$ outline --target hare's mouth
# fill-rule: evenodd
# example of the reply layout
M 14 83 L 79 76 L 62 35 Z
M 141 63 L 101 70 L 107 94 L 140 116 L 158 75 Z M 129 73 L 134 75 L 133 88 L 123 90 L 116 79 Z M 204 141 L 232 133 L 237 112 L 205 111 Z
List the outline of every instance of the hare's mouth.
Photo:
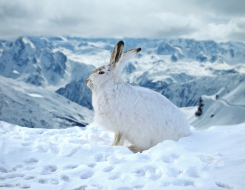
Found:
M 92 81 L 88 78 L 86 81 L 86 85 L 91 89 L 93 89 L 93 85 Z

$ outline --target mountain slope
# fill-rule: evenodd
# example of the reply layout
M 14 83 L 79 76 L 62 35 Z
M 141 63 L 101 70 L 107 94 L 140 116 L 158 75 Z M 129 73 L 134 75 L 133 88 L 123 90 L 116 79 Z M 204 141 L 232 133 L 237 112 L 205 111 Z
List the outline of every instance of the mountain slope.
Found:
M 211 96 L 207 96 L 205 95 L 201 96 L 203 107 L 199 105 L 201 112 L 199 110 L 199 116 L 196 116 L 195 113 L 198 109 L 195 107 L 195 111 L 192 111 L 192 115 L 188 115 L 189 109 L 184 107 L 182 110 L 186 114 L 190 124 L 196 128 L 201 129 L 205 129 L 211 126 L 229 125 L 233 124 L 237 124 L 245 122 L 245 76 L 241 76 L 239 80 L 233 81 L 235 80 L 230 80 L 225 87 L 221 88 L 219 92 Z
M 5 44 L 3 52 L 0 58 L 0 68 L 1 66 L 0 74 L 4 76 L 16 79 L 38 86 L 44 86 L 50 84 L 57 85 L 60 79 L 64 78 L 66 67 L 67 58 L 64 54 L 58 51 L 54 52 L 52 50 L 45 39 L 40 39 L 38 44 L 33 43 L 29 38 L 25 37 L 19 37 L 16 41 Z
M 137 47 L 141 47 L 142 51 L 126 65 L 123 71 L 123 75 L 126 81 L 134 85 L 138 85 L 150 88 L 159 92 L 166 96 L 178 106 L 192 106 L 197 104 L 200 94 L 193 96 L 193 101 L 188 100 L 182 101 L 182 96 L 177 99 L 166 91 L 173 91 L 176 85 L 180 88 L 180 91 L 185 91 L 186 86 L 190 85 L 190 81 L 195 80 L 199 83 L 203 79 L 207 80 L 206 86 L 212 85 L 212 91 L 216 92 L 220 89 L 220 85 L 216 86 L 209 82 L 215 77 L 229 78 L 233 74 L 245 73 L 245 68 L 244 64 L 245 58 L 245 44 L 236 42 L 218 43 L 211 41 L 198 41 L 186 39 L 175 39 L 169 40 L 163 39 L 137 39 L 125 38 L 125 51 Z M 91 95 L 84 85 L 85 79 L 93 69 L 90 65 L 97 67 L 109 63 L 110 53 L 119 39 L 92 39 L 69 37 L 21 37 L 13 42 L 4 42 L 2 56 L 0 56 L 0 74 L 4 76 L 9 77 L 39 86 L 52 86 L 56 88 L 57 92 L 78 103 L 91 109 L 91 102 L 87 99 L 91 99 Z M 87 71 L 86 75 L 81 74 L 79 79 L 73 79 L 74 71 L 78 70 L 75 75 L 77 76 L 81 67 L 73 63 L 83 63 L 89 67 L 81 69 Z M 79 89 L 79 92 L 89 94 L 89 95 L 79 98 L 75 89 Z M 207 90 L 202 92 L 206 95 L 210 95 L 208 88 Z
M 65 87 L 60 88 L 55 92 L 67 98 L 72 101 L 77 103 L 90 109 L 92 109 L 92 93 L 90 89 L 86 86 L 86 80 L 93 71 L 94 71 L 95 67 L 81 63 L 75 62 L 71 62 L 72 66 L 71 75 L 72 77 L 71 82 L 67 83 Z
M 73 126 L 79 126 L 83 127 L 92 121 L 93 112 L 84 107 L 80 106 L 57 94 L 49 90 L 35 87 L 36 86 L 31 85 L 11 79 L 0 76 L 0 119 L 9 122 L 23 126 L 34 128 L 65 128 Z
M 170 85 L 163 89 L 161 93 L 167 97 L 169 99 L 175 104 L 180 106 L 181 107 L 187 107 L 195 105 L 198 105 L 199 100 L 202 95 L 209 95 L 207 96 L 213 95 L 218 93 L 218 91 L 226 86 L 235 86 L 239 85 L 241 80 L 244 80 L 245 76 L 245 74 L 226 74 L 226 75 L 203 77 L 197 77 L 197 78 L 187 82 L 179 83 L 175 83 Z
M 238 42 L 228 42 L 218 43 L 214 41 L 199 41 L 187 39 L 140 39 L 124 38 L 125 46 L 125 51 L 138 47 L 143 48 L 123 69 L 123 77 L 125 81 L 133 85 L 142 86 L 156 91 L 162 94 L 179 107 L 193 106 L 197 106 L 201 95 L 212 95 L 216 94 L 223 88 L 228 85 L 231 80 L 236 86 L 240 79 L 245 73 L 245 44 Z M 21 37 L 14 41 L 1 41 L 0 52 L 0 75 L 30 84 L 41 87 L 44 91 L 48 90 L 61 95 L 72 101 L 88 108 L 92 110 L 91 99 L 91 92 L 87 87 L 85 83 L 86 79 L 95 68 L 102 65 L 108 64 L 112 49 L 119 39 L 94 39 L 71 37 L 67 36 L 63 37 L 43 37 L 28 36 Z

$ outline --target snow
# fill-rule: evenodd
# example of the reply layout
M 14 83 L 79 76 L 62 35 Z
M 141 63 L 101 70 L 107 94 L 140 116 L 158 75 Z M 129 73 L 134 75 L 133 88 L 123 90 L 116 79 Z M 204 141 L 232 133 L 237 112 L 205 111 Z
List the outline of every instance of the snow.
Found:
M 198 108 L 198 106 L 195 106 L 191 107 L 185 107 L 179 108 L 184 114 L 188 121 L 193 117 Z
M 9 78 L 6 78 L 0 75 L 0 120 L 16 124 L 27 127 L 38 128 L 65 128 L 73 126 L 77 126 L 79 123 L 84 126 L 92 122 L 93 112 L 87 108 L 79 105 L 54 92 L 51 90 L 45 89 L 26 83 Z
M 0 45 L 2 53 L 0 57 L 0 75 L 43 88 L 43 91 L 53 91 L 82 106 L 92 109 L 91 98 L 91 92 L 86 86 L 85 81 L 95 68 L 109 63 L 111 52 L 116 43 L 120 40 L 125 41 L 125 51 L 139 47 L 143 49 L 123 68 L 123 77 L 124 81 L 133 85 L 146 87 L 156 91 L 164 95 L 172 102 L 179 107 L 198 106 L 199 98 L 203 95 L 211 96 L 218 93 L 221 89 L 230 84 L 237 86 L 240 80 L 244 80 L 245 76 L 245 67 L 244 63 L 245 53 L 245 44 L 236 42 L 218 43 L 214 41 L 199 41 L 187 39 L 137 39 L 133 38 L 115 39 L 94 39 L 71 37 L 61 37 L 25 36 L 19 38 L 14 41 L 7 41 Z M 244 102 L 244 96 L 239 95 L 240 102 Z M 208 122 L 209 126 L 216 125 L 216 123 Z
M 22 127 L 4 122 L 0 122 L 0 185 L 1 189 L 18 189 L 22 188 L 39 190 L 48 189 L 62 189 L 66 190 L 85 189 L 166 189 L 176 190 L 181 189 L 234 189 L 242 190 L 245 186 L 244 176 L 245 166 L 245 151 L 244 153 L 245 143 L 244 139 L 245 133 L 245 123 L 230 126 L 214 127 L 204 131 L 198 131 L 191 128 L 192 135 L 181 139 L 178 142 L 170 140 L 165 141 L 150 149 L 141 153 L 134 154 L 125 147 L 119 146 L 110 146 L 113 134 L 97 126 L 95 122 L 84 128 L 75 127 L 64 129 L 34 129 Z
M 202 130 L 214 125 L 221 125 L 219 126 L 237 124 L 245 122 L 245 88 L 244 81 L 245 79 L 244 76 L 239 78 L 236 83 L 235 80 L 231 80 L 227 83 L 225 87 L 221 88 L 219 92 L 211 96 L 207 96 L 205 95 L 201 96 L 203 102 L 202 115 L 198 117 L 195 114 L 197 107 L 193 107 L 181 108 L 181 109 L 187 118 L 190 124 L 196 128 Z
M 23 42 L 26 44 L 30 44 L 31 48 L 33 48 L 34 50 L 35 47 L 31 41 L 27 38 L 23 38 Z
M 14 70 L 13 73 L 18 74 L 20 74 L 18 71 Z
M 39 94 L 28 94 L 29 96 L 39 98 L 43 98 L 43 96 Z
M 93 111 L 86 108 L 91 108 L 91 97 L 86 88 L 85 80 L 96 67 L 108 64 L 112 49 L 119 39 L 91 39 L 67 37 L 21 37 L 14 41 L 4 43 L 0 50 L 0 121 L 0 155 L 0 189 L 60 189 L 65 190 L 98 189 L 174 189 L 200 189 L 207 190 L 226 189 L 243 190 L 245 186 L 245 143 L 244 138 L 245 134 L 245 69 L 244 60 L 245 44 L 236 42 L 218 43 L 211 41 L 199 41 L 184 39 L 123 39 L 125 43 L 125 50 L 141 47 L 142 51 L 127 64 L 123 72 L 124 80 L 131 84 L 152 89 L 164 95 L 180 108 L 195 129 L 191 129 L 192 135 L 177 141 L 165 141 L 150 149 L 141 153 L 134 154 L 125 147 L 117 146 L 110 146 L 113 138 L 113 134 L 98 127 L 95 122 L 85 128 L 75 127 L 79 124 L 85 125 L 92 121 Z M 200 96 L 203 100 L 203 114 L 199 117 L 195 116 Z M 4 123 L 7 121 L 15 124 Z

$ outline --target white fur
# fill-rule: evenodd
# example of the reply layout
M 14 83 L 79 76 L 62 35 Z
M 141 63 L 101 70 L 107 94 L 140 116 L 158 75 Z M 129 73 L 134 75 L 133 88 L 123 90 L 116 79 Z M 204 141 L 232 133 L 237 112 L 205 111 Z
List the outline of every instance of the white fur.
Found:
M 187 120 L 181 111 L 164 96 L 154 91 L 145 88 L 132 86 L 123 82 L 120 70 L 116 69 L 110 69 L 110 65 L 101 67 L 97 72 L 92 73 L 87 80 L 87 85 L 92 89 L 92 100 L 95 116 L 95 121 L 101 126 L 111 131 L 115 132 L 115 137 L 113 145 L 122 145 L 125 139 L 132 143 L 132 149 L 136 152 L 148 149 L 165 140 L 177 140 L 183 137 L 190 135 L 190 126 Z M 116 68 L 120 68 L 120 61 L 116 64 Z M 106 72 L 103 74 L 97 74 L 101 71 Z M 132 53 L 133 49 L 128 52 Z M 122 56 L 125 56 L 125 52 Z

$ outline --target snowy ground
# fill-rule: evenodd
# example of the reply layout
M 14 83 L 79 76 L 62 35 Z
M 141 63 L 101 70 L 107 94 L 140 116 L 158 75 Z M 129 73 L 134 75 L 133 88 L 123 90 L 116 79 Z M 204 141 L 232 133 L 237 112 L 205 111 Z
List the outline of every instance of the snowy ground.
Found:
M 245 123 L 238 125 L 231 126 L 213 127 L 204 131 L 197 131 L 192 128 L 192 135 L 182 139 L 177 142 L 168 140 L 142 153 L 134 154 L 124 147 L 113 147 L 109 146 L 112 139 L 112 134 L 98 127 L 93 123 L 85 128 L 76 127 L 64 129 L 34 129 L 21 127 L 3 122 L 0 122 L 0 189 L 6 189 L 61 190 L 80 190 L 84 189 L 88 190 L 105 189 L 117 190 L 138 189 L 171 189 L 176 190 L 181 189 L 198 189 L 209 190 L 228 189 L 241 190 L 245 189 Z

